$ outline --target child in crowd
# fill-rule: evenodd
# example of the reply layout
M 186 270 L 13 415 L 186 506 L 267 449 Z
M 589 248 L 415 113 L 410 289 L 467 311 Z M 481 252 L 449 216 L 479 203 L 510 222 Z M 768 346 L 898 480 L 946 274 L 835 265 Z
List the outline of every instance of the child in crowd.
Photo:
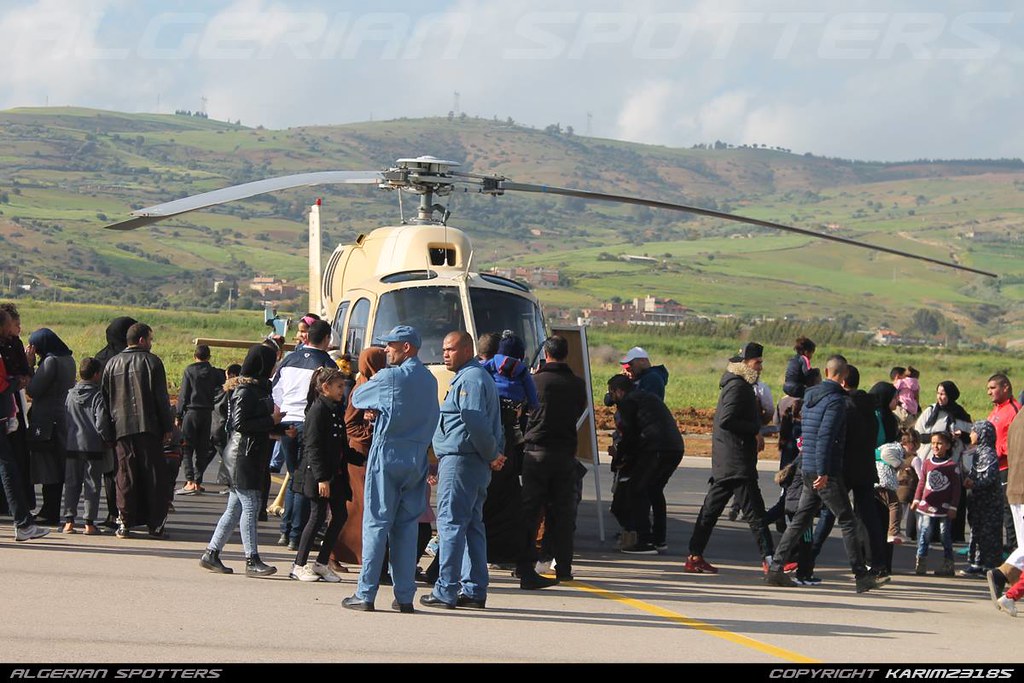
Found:
M 162 451 L 168 472 L 167 481 L 167 493 L 169 502 L 168 513 L 176 512 L 173 502 L 176 486 L 176 482 L 179 475 L 182 463 L 185 441 L 180 425 L 174 424 L 171 431 L 171 436 L 162 446 Z
M 900 531 L 901 511 L 900 500 L 898 496 L 900 470 L 904 467 L 904 460 L 915 456 L 919 443 L 919 434 L 912 428 L 901 428 L 897 441 L 885 444 L 877 448 L 875 453 L 876 467 L 879 482 L 876 486 L 876 494 L 889 510 L 889 525 L 887 542 L 899 545 L 906 542 Z
M 802 400 L 797 399 L 785 411 L 780 429 L 780 442 L 785 438 L 786 444 L 784 450 L 780 453 L 780 457 L 790 460 L 776 475 L 775 480 L 783 489 L 783 496 L 786 518 L 790 523 L 798 508 L 804 487 L 801 466 L 802 434 Z M 822 580 L 814 574 L 813 527 L 809 526 L 800 538 L 797 548 L 797 559 L 794 578 L 795 584 L 803 586 L 819 586 Z M 786 564 L 787 570 L 792 565 Z
M 77 533 L 75 522 L 84 486 L 85 498 L 84 534 L 97 535 L 101 533 L 95 522 L 99 513 L 99 502 L 105 451 L 114 440 L 113 425 L 101 391 L 100 382 L 102 367 L 99 361 L 92 357 L 82 359 L 79 368 L 79 381 L 69 390 L 65 402 L 67 433 L 67 457 L 65 467 L 64 520 L 63 533 Z
M 971 540 L 969 548 L 969 566 L 958 574 L 962 576 L 980 578 L 984 577 L 987 571 L 998 566 L 1002 557 L 1000 544 L 1003 507 L 997 454 L 995 448 L 995 427 L 986 420 L 974 422 L 970 435 L 971 443 L 975 446 L 973 461 L 964 482 L 964 488 L 971 492 L 968 520 L 971 528 Z
M 228 436 L 226 427 L 229 392 L 222 387 L 215 400 L 211 420 L 211 446 L 215 451 L 220 460 L 217 478 L 217 483 L 226 487 L 231 483 L 223 459 L 223 451 L 227 443 Z M 234 362 L 225 369 L 226 384 L 240 375 L 241 365 Z M 227 495 L 227 488 L 220 493 Z M 266 504 L 260 508 L 265 512 Z
M 919 398 L 920 391 L 919 372 L 914 366 L 908 366 L 902 374 L 894 378 L 894 385 L 897 389 L 899 402 L 894 411 L 901 426 L 909 427 L 913 426 L 920 411 Z
M 299 540 L 296 557 L 289 577 L 302 581 L 314 582 L 322 579 L 328 582 L 340 582 L 341 578 L 328 567 L 331 552 L 347 518 L 346 502 L 352 498 L 346 459 L 349 449 L 345 423 L 347 377 L 337 368 L 321 367 L 314 371 L 310 383 L 303 433 L 303 459 L 295 473 L 296 485 L 311 502 L 311 512 Z M 316 562 L 311 565 L 307 562 L 317 532 L 326 519 L 329 507 L 331 516 Z
M 499 396 L 511 405 L 524 406 L 531 410 L 537 409 L 539 401 L 534 383 L 528 365 L 524 362 L 525 348 L 523 341 L 510 330 L 505 330 L 498 346 L 498 353 L 484 363 L 484 367 L 493 377 L 497 386 Z
M 954 560 L 952 538 L 952 522 L 956 517 L 961 487 L 959 465 L 952 457 L 953 437 L 947 432 L 936 432 L 931 435 L 932 454 L 920 463 L 919 481 L 912 508 L 918 512 L 918 542 L 915 573 L 923 576 L 927 570 L 927 556 L 933 523 L 939 523 L 944 553 L 944 561 L 942 567 L 933 573 L 937 576 L 954 576 Z

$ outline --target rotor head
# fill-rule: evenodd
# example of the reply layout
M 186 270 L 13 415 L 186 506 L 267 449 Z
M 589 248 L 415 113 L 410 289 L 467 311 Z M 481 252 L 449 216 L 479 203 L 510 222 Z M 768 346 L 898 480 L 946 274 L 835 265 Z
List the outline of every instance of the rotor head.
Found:
M 443 197 L 452 191 L 457 180 L 448 170 L 461 166 L 458 162 L 443 160 L 428 155 L 414 158 L 406 158 L 398 159 L 395 165 L 381 172 L 382 179 L 379 185 L 382 189 L 398 189 L 416 194 L 431 194 Z

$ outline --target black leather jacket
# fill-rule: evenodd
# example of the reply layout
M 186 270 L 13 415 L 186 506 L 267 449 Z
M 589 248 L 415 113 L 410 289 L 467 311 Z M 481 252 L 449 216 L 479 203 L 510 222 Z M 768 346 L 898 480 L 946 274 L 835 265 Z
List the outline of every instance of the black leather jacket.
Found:
M 275 430 L 273 415 L 274 406 L 269 381 L 242 377 L 229 398 L 227 423 L 228 443 L 224 450 L 223 457 L 232 487 L 246 490 L 262 489 L 269 464 L 272 448 L 271 432 Z

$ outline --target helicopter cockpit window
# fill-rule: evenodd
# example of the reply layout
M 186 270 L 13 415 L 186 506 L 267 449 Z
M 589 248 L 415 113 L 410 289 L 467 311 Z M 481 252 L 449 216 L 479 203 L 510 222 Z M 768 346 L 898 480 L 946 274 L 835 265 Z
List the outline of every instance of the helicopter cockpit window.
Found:
M 369 316 L 370 303 L 368 299 L 361 298 L 353 306 L 348 327 L 347 352 L 354 357 L 357 357 L 366 344 L 366 334 Z
M 501 333 L 505 330 L 510 330 L 523 339 L 526 346 L 526 360 L 533 363 L 545 336 L 544 323 L 539 307 L 533 302 L 525 297 L 502 291 L 477 287 L 470 287 L 469 291 L 477 335 L 489 332 Z
M 419 351 L 419 359 L 425 363 L 443 363 L 442 346 L 444 337 L 448 332 L 466 329 L 459 290 L 455 287 L 413 287 L 385 293 L 380 296 L 373 329 L 373 338 L 378 338 L 397 325 L 410 325 L 416 328 L 422 339 L 422 346 Z
M 344 301 L 339 304 L 333 320 L 332 325 L 331 346 L 339 348 L 342 346 L 345 317 L 350 305 L 350 301 Z

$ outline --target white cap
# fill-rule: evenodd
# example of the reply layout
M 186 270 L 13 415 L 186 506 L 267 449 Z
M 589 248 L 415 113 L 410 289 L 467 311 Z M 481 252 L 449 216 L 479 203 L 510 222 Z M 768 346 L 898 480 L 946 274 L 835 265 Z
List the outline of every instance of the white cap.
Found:
M 648 353 L 641 347 L 637 346 L 630 349 L 620 361 L 620 364 L 627 364 L 637 359 L 649 359 Z

